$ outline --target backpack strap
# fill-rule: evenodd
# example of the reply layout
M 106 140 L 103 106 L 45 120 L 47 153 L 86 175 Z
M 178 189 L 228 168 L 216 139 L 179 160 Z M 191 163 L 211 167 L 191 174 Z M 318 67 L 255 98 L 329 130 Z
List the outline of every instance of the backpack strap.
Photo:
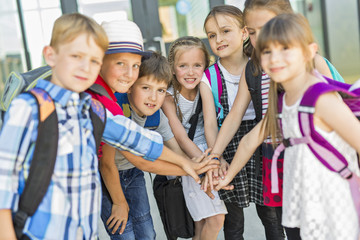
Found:
M 99 84 L 93 84 L 89 89 L 96 93 L 106 97 L 110 99 L 111 100 L 112 100 L 111 96 L 108 93 L 104 87 Z
M 255 70 L 254 62 L 251 60 L 247 63 L 245 70 L 245 76 L 246 82 L 248 86 L 248 91 L 250 92 L 251 98 L 252 101 L 254 106 L 256 117 L 257 122 L 260 122 L 262 118 L 262 101 L 261 96 L 262 98 L 261 89 L 261 81 L 262 75 L 261 71 L 260 74 L 256 76 L 253 75 L 253 74 Z
M 324 56 L 323 58 L 327 64 L 328 67 L 331 73 L 333 79 L 337 81 L 345 83 L 343 82 L 345 82 L 343 78 L 334 66 L 332 65 L 330 61 L 328 61 Z
M 218 63 L 215 63 L 207 69 L 205 70 L 205 74 L 210 84 L 212 93 L 214 98 L 214 102 L 216 111 L 218 114 L 218 118 L 223 119 L 224 119 L 224 112 L 222 104 L 221 106 L 221 102 L 220 98 L 222 94 L 223 89 L 222 88 L 222 81 L 219 68 L 217 64 Z
M 23 234 L 22 232 L 26 221 L 28 217 L 34 214 L 46 193 L 51 180 L 56 160 L 58 143 L 58 121 L 54 102 L 45 90 L 39 88 L 35 88 L 30 90 L 29 94 L 33 95 L 36 100 L 38 107 L 38 116 L 39 121 L 38 128 L 38 132 L 33 157 L 30 168 L 28 177 L 26 181 L 24 190 L 20 197 L 18 210 L 13 218 L 16 235 L 19 240 Z
M 92 98 L 91 101 L 91 106 L 89 110 L 91 121 L 92 119 L 93 130 L 93 134 L 95 139 L 96 147 L 96 152 L 98 152 L 101 142 L 106 122 L 106 113 L 105 108 L 101 102 L 97 100 Z
M 198 118 L 202 110 L 202 100 L 200 94 L 199 95 L 199 96 L 196 108 L 194 113 L 191 117 L 189 121 L 189 122 L 191 125 L 189 129 L 188 134 L 189 139 L 193 140 L 196 128 L 198 122 Z

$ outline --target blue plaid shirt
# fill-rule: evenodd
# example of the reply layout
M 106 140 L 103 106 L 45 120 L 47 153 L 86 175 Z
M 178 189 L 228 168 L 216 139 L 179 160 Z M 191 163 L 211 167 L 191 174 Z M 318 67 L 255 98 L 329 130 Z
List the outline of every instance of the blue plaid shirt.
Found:
M 59 137 L 59 143 L 55 168 L 49 188 L 39 207 L 33 216 L 26 221 L 24 232 L 32 239 L 75 239 L 77 231 L 82 230 L 84 239 L 96 239 L 98 235 L 98 221 L 100 212 L 101 190 L 100 178 L 98 171 L 98 160 L 95 148 L 95 142 L 92 132 L 93 128 L 88 111 L 91 103 L 91 96 L 86 93 L 77 94 L 41 79 L 36 86 L 45 89 L 54 100 L 58 117 Z M 19 197 L 24 188 L 25 180 L 27 179 L 36 141 L 38 121 L 38 111 L 35 99 L 29 94 L 22 94 L 13 100 L 5 117 L 4 125 L 0 135 L 0 209 L 9 209 L 13 212 L 17 210 Z M 161 154 L 163 145 L 161 136 L 153 131 L 145 130 L 124 116 L 114 116 L 107 110 L 107 120 L 103 137 L 103 141 L 122 150 L 128 150 L 135 154 L 143 156 L 149 160 L 155 160 Z

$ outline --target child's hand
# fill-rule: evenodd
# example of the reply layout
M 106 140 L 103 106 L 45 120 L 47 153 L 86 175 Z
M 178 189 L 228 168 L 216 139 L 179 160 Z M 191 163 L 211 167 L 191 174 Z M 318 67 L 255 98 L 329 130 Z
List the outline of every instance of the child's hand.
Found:
M 208 181 L 208 175 L 206 175 L 200 180 L 202 181 L 201 185 L 201 189 L 205 191 L 206 194 L 212 199 L 216 198 L 215 197 L 212 192 L 210 188 L 208 187 L 207 186 L 209 184 L 205 183 Z M 206 185 L 206 189 L 207 190 L 204 190 L 205 188 L 202 186 Z
M 112 229 L 112 234 L 116 234 L 115 233 L 120 226 L 121 226 L 121 228 L 119 232 L 119 234 L 122 234 L 123 233 L 126 226 L 128 220 L 128 216 L 129 208 L 128 203 L 125 201 L 124 201 L 119 204 L 113 204 L 112 207 L 111 214 L 107 221 L 105 222 L 109 229 Z
M 227 173 L 229 167 L 229 163 L 224 160 L 222 156 L 220 159 L 220 167 L 218 173 L 219 171 L 219 175 L 221 179 L 225 179 L 224 178 Z
M 221 177 L 216 183 L 217 185 L 216 184 L 215 190 L 218 191 L 221 189 L 226 190 L 233 190 L 234 188 L 234 186 L 233 185 L 229 185 L 229 183 L 230 183 L 232 179 L 231 180 L 228 176 L 224 176 L 223 180 Z

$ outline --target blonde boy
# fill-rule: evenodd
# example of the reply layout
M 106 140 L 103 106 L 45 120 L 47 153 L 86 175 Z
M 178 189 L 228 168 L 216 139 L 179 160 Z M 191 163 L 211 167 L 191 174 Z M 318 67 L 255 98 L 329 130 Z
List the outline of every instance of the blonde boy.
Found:
M 37 87 L 46 91 L 54 101 L 58 118 L 59 140 L 55 167 L 48 190 L 36 212 L 26 220 L 23 232 L 24 237 L 32 239 L 74 239 L 78 236 L 84 239 L 96 239 L 98 234 L 97 229 L 100 210 L 100 178 L 98 172 L 98 162 L 89 110 L 91 103 L 91 96 L 83 92 L 93 84 L 99 72 L 104 54 L 108 47 L 108 40 L 104 31 L 96 22 L 85 16 L 76 13 L 62 16 L 55 22 L 50 46 L 46 46 L 43 52 L 46 63 L 51 67 L 53 72 L 51 81 L 39 80 Z M 38 109 L 35 100 L 31 95 L 24 93 L 13 100 L 6 114 L 0 138 L 0 238 L 11 239 L 16 239 L 12 222 L 12 213 L 16 212 L 18 207 L 18 200 L 28 175 L 37 134 L 38 118 Z M 174 154 L 163 147 L 161 136 L 153 132 L 144 129 L 122 116 L 115 116 L 106 110 L 107 119 L 103 136 L 103 141 L 122 150 L 127 150 L 151 160 L 159 159 L 175 159 Z M 180 164 L 190 173 L 196 175 L 188 161 Z

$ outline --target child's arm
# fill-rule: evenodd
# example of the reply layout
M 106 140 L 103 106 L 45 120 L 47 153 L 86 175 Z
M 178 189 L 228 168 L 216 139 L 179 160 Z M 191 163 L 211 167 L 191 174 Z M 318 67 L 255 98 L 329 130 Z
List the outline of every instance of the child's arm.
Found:
M 330 70 L 326 62 L 322 56 L 318 54 L 316 54 L 314 58 L 314 65 L 315 67 L 319 72 L 320 73 L 325 76 L 332 79 L 333 78 Z
M 214 99 L 211 90 L 205 83 L 201 82 L 200 85 L 200 92 L 202 101 L 202 105 L 204 120 L 204 126 L 205 136 L 207 143 L 208 147 L 211 147 L 215 145 L 215 142 L 218 132 L 217 115 L 215 109 Z
M 122 234 L 124 230 L 127 223 L 128 217 L 129 207 L 124 195 L 120 182 L 119 173 L 114 161 L 116 149 L 112 147 L 107 144 L 102 146 L 102 150 L 103 154 L 99 162 L 99 167 L 103 181 L 110 195 L 113 204 L 112 205 L 111 214 L 106 223 L 111 230 L 112 230 L 113 235 L 122 223 L 120 234 Z
M 228 185 L 239 171 L 245 166 L 258 146 L 264 141 L 265 137 L 264 131 L 261 128 L 263 121 L 262 119 L 251 131 L 242 138 L 239 144 L 236 152 L 233 159 L 227 172 L 223 179 L 219 179 L 219 182 L 215 189 L 218 191 L 222 188 L 228 186 Z
M 16 240 L 15 232 L 13 226 L 11 211 L 10 209 L 0 209 L 0 239 L 9 240 Z
M 225 119 L 221 127 L 212 150 L 213 153 L 222 154 L 226 147 L 232 139 L 236 133 L 241 124 L 244 115 L 249 104 L 251 99 L 245 77 L 245 69 L 244 69 L 240 80 L 238 90 L 233 106 L 228 114 Z
M 174 137 L 167 141 L 164 141 L 165 146 L 166 146 L 173 151 L 178 154 L 186 158 L 188 158 L 188 157 L 182 150 L 175 138 L 176 137 Z
M 159 159 L 153 162 L 144 159 L 129 152 L 125 151 L 121 151 L 121 154 L 125 156 L 129 162 L 130 162 L 139 169 L 143 171 L 149 172 L 161 175 L 164 175 L 183 176 L 188 174 L 180 167 L 179 166 Z M 217 168 L 218 166 L 218 161 L 216 160 L 212 160 L 214 161 L 211 161 L 206 165 L 201 168 L 195 169 L 197 174 L 200 174 L 206 172 L 211 169 Z
M 195 163 L 173 152 L 163 145 L 162 137 L 157 133 L 153 131 L 142 128 L 134 122 L 127 118 L 121 115 L 114 116 L 106 109 L 107 119 L 103 136 L 103 141 L 110 145 L 119 149 L 129 151 L 134 154 L 141 156 L 148 160 L 153 160 L 159 159 L 173 163 L 181 167 L 199 183 L 200 180 L 194 169 L 201 168 L 208 164 L 209 160 L 204 161 L 200 163 Z M 203 154 L 198 156 L 201 160 L 206 156 Z
M 28 94 L 21 94 L 11 102 L 8 110 L 5 115 L 4 124 L 1 130 L 0 137 L 0 224 L 0 239 L 16 239 L 12 220 L 11 211 L 15 202 L 16 204 L 19 197 L 18 191 L 20 170 L 26 172 L 24 166 L 29 167 L 26 156 L 27 156 L 30 146 L 34 143 L 37 129 L 37 120 L 35 121 L 38 115 L 36 100 Z
M 166 96 L 165 100 L 162 106 L 162 109 L 169 121 L 170 126 L 176 140 L 180 146 L 183 151 L 191 158 L 201 156 L 203 152 L 202 152 L 196 144 L 188 137 L 187 133 L 179 119 L 176 113 L 176 109 L 174 100 L 172 96 L 168 95 L 169 96 Z
M 315 111 L 314 120 L 315 125 L 326 131 L 334 130 L 336 132 L 350 145 L 360 154 L 360 123 L 359 121 L 344 102 L 340 98 L 338 94 L 332 93 L 328 93 L 320 96 L 316 103 L 315 107 Z

